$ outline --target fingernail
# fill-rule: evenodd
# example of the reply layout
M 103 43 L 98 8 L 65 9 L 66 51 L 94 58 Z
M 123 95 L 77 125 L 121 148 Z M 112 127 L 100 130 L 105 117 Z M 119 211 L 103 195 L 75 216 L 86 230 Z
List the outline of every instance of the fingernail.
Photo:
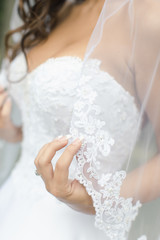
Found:
M 68 140 L 73 136 L 69 134 L 65 136 L 67 140 Z
M 83 142 L 84 137 L 82 136 L 74 140 L 72 144 L 75 145 L 77 145 Z
M 60 136 L 59 135 L 58 140 L 62 142 L 68 140 L 73 136 L 71 135 L 67 134 L 69 135 L 64 136 Z
M 84 138 L 84 136 L 82 136 L 78 139 L 82 142 L 83 142 Z
M 56 138 L 58 139 L 62 138 L 62 135 L 60 135 Z

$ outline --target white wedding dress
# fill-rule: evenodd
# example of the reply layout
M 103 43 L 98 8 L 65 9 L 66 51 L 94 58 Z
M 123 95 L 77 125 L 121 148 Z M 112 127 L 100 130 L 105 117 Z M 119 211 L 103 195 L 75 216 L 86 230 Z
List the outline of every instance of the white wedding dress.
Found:
M 5 181 L 0 190 L 0 240 L 45 240 L 102 240 L 111 239 L 107 237 L 104 232 L 95 227 L 94 222 L 95 217 L 76 212 L 47 192 L 41 178 L 35 175 L 35 171 L 34 160 L 41 147 L 59 135 L 69 134 L 73 107 L 78 91 L 83 95 L 89 97 L 91 102 L 95 96 L 95 92 L 89 94 L 89 88 L 78 90 L 77 85 L 81 72 L 83 62 L 79 57 L 64 56 L 66 57 L 53 58 L 49 59 L 30 73 L 26 74 L 25 78 L 21 82 L 10 85 L 10 94 L 19 106 L 22 115 L 23 131 L 23 137 L 21 155 L 9 178 Z M 106 162 L 102 163 L 103 169 L 107 172 L 117 171 L 121 170 L 129 153 L 131 141 L 134 135 L 139 115 L 134 99 L 126 90 L 107 73 L 101 71 L 99 67 L 100 63 L 98 60 L 90 59 L 86 66 L 86 70 L 91 77 L 92 81 L 88 82 L 97 93 L 104 96 L 103 101 L 99 102 L 107 120 L 108 129 L 112 132 L 112 136 L 116 142 L 111 153 L 109 155 Z M 9 70 L 9 77 L 11 81 L 16 81 L 27 72 L 26 62 L 22 53 L 11 63 Z M 76 160 L 74 159 L 70 169 L 70 177 L 74 179 L 76 170 Z M 87 124 L 86 129 L 91 135 L 94 130 L 92 124 Z M 58 152 L 53 161 L 54 168 L 56 161 L 63 151 Z M 0 80 L 2 85 L 6 80 L 3 73 Z M 77 107 L 78 111 L 83 107 L 82 101 Z M 112 239 L 116 240 L 121 238 L 113 237 Z M 105 151 L 110 151 L 110 149 L 105 149 Z M 96 76 L 96 81 L 93 77 Z M 114 143 L 110 142 L 111 146 Z M 113 230 L 110 230 L 111 235 Z M 109 166 L 108 170 L 106 166 Z

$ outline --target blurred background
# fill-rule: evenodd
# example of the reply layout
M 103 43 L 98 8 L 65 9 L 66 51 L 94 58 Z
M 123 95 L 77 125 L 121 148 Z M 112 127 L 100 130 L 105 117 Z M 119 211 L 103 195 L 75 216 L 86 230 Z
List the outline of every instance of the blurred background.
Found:
M 4 55 L 4 36 L 9 27 L 10 22 L 10 18 L 12 11 L 14 0 L 0 0 L 0 63 Z
M 150 232 L 154 232 L 155 234 L 154 239 L 151 240 L 154 240 L 159 234 L 159 226 L 155 226 L 154 222 L 151 222 L 151 219 L 155 219 L 155 223 L 158 220 L 153 216 L 157 216 L 156 212 L 159 211 L 160 201 L 160 200 L 156 200 L 151 203 L 145 204 L 141 210 L 137 220 L 133 225 L 131 233 L 131 239 L 136 239 L 135 235 L 139 235 L 138 231 L 145 226 L 146 230 L 145 232 L 150 236 Z M 10 173 L 11 170 L 15 164 L 19 156 L 20 152 L 20 144 L 11 144 L 7 143 L 1 139 L 0 140 L 0 185 L 1 185 Z M 0 66 L 4 57 L 5 50 L 4 43 L 4 37 L 6 32 L 7 32 L 11 25 L 15 25 L 13 24 L 16 23 L 17 19 L 13 18 L 14 20 L 11 21 L 11 17 L 13 9 L 14 2 L 19 0 L 0 0 Z M 19 121 L 20 116 L 17 114 L 15 114 L 16 108 L 13 102 L 13 107 L 12 116 L 16 116 L 18 120 L 14 121 Z M 0 77 L 0 85 L 1 83 L 2 76 L 2 72 L 1 70 Z M 139 149 L 137 149 L 138 157 L 139 155 Z
M 11 144 L 7 143 L 1 139 L 0 140 L 0 185 L 2 184 L 9 174 L 15 163 L 18 158 L 20 151 L 20 144 Z M 12 11 L 13 11 L 13 6 L 15 2 L 15 0 L 0 0 L 0 65 L 1 67 L 4 56 L 5 52 L 4 42 L 4 38 L 5 34 L 8 30 L 10 28 Z M 13 114 L 17 110 L 15 105 L 13 102 L 13 104 L 12 115 L 16 115 L 17 119 L 15 119 L 15 121 L 19 121 L 20 116 L 17 114 Z M 3 79 L 3 71 L 1 71 L 0 74 L 0 85 Z

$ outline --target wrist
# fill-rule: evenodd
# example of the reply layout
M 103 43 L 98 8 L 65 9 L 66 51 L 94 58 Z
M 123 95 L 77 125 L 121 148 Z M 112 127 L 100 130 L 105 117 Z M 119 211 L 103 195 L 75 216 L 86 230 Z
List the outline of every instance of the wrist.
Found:
M 88 205 L 84 206 L 86 205 L 76 204 L 67 204 L 69 207 L 78 212 L 79 212 L 89 215 L 95 215 L 95 208 L 92 206 L 94 205 L 90 206 Z

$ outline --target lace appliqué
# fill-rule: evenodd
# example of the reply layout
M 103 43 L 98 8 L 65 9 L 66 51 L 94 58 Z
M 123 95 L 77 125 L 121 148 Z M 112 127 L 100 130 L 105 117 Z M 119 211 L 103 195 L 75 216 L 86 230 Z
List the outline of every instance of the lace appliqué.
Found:
M 126 176 L 126 171 L 118 171 L 114 173 L 109 173 L 100 175 L 98 171 L 100 168 L 101 163 L 97 159 L 97 153 L 101 154 L 101 156 L 106 157 L 110 154 L 111 149 L 114 144 L 114 140 L 109 132 L 104 130 L 105 122 L 99 119 L 99 115 L 101 111 L 100 107 L 94 103 L 98 93 L 87 83 L 92 81 L 92 76 L 83 74 L 78 91 L 78 100 L 74 106 L 74 112 L 70 132 L 75 137 L 83 135 L 85 139 L 77 155 L 78 166 L 76 178 L 80 183 L 84 185 L 88 193 L 92 198 L 96 213 L 95 220 L 95 224 L 99 229 L 104 230 L 109 240 L 110 239 L 115 239 L 124 240 L 132 222 L 138 214 L 138 210 L 141 205 L 139 201 L 134 205 L 132 203 L 132 198 L 125 199 L 120 196 L 120 190 L 122 183 Z

